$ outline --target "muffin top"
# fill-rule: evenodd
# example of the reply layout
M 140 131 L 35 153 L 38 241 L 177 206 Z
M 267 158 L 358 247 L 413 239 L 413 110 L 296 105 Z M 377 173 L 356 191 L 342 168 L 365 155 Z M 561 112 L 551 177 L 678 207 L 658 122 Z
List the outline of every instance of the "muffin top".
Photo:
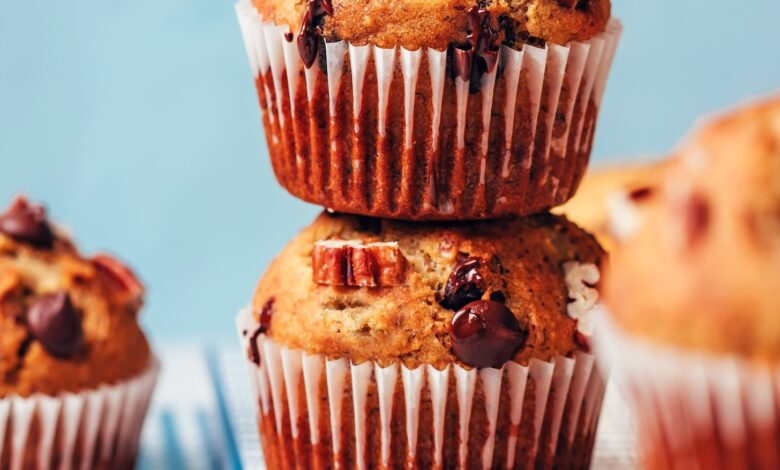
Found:
M 48 222 L 43 208 L 19 196 L 0 217 L 0 398 L 13 394 L 28 396 L 35 393 L 56 395 L 62 392 L 75 392 L 130 378 L 144 371 L 150 364 L 150 348 L 136 320 L 143 300 L 144 288 L 126 266 L 111 256 L 100 254 L 88 259 L 81 256 L 66 235 Z
M 586 336 L 590 312 L 599 295 L 595 288 L 603 253 L 594 238 L 562 217 L 544 214 L 524 218 L 473 223 L 421 224 L 324 213 L 292 240 L 272 264 L 258 285 L 252 302 L 258 329 L 244 332 L 248 335 L 265 332 L 283 345 L 334 358 L 347 357 L 357 364 L 370 359 L 385 365 L 400 361 L 411 368 L 428 363 L 440 368 L 456 360 L 469 367 L 499 367 L 509 359 L 526 365 L 532 357 L 544 360 L 588 349 Z
M 735 354 L 760 361 L 777 361 L 780 357 L 780 300 L 777 294 L 780 277 L 780 97 L 759 104 L 746 107 L 714 120 L 701 128 L 672 159 L 659 187 L 634 204 L 636 226 L 612 254 L 606 285 L 607 302 L 619 325 L 634 334 L 654 342 L 713 353 Z
M 609 252 L 613 247 L 616 239 L 626 230 L 631 228 L 617 224 L 611 213 L 624 211 L 624 207 L 650 194 L 663 172 L 664 163 L 656 162 L 607 167 L 589 170 L 573 198 L 562 206 L 555 208 L 552 212 L 565 215 L 578 225 L 594 234 L 602 246 Z
M 426 47 L 442 50 L 452 44 L 460 45 L 468 42 L 467 36 L 478 10 L 482 14 L 477 21 L 487 18 L 492 32 L 498 33 L 504 42 L 550 42 L 560 44 L 586 40 L 604 31 L 610 16 L 611 0 L 393 0 L 252 0 L 256 8 L 265 20 L 289 26 L 292 32 L 304 32 L 319 28 L 326 41 L 345 40 L 361 44 L 372 44 L 387 48 L 398 45 L 413 50 Z

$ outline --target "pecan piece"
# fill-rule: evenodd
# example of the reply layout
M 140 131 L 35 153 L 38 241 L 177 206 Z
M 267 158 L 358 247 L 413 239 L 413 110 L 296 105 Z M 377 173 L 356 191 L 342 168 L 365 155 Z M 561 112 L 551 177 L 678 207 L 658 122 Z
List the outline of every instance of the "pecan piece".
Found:
M 316 242 L 312 256 L 313 279 L 316 283 L 324 285 L 359 287 L 386 287 L 402 285 L 406 277 L 406 260 L 401 252 L 397 242 L 375 243 L 363 244 L 357 241 L 328 240 Z
M 91 261 L 96 268 L 101 272 L 106 275 L 119 290 L 127 295 L 131 302 L 142 302 L 145 290 L 143 285 L 136 275 L 132 271 L 131 269 L 111 255 L 103 253 L 92 256 Z

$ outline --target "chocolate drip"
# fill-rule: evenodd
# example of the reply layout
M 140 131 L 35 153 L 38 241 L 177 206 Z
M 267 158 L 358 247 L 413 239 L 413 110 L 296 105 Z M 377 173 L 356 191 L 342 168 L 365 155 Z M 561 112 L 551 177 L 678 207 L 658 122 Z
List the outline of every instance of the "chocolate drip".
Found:
M 459 77 L 464 80 L 468 80 L 470 84 L 469 90 L 472 94 L 480 91 L 480 83 L 482 75 L 495 69 L 498 59 L 500 34 L 498 30 L 494 30 L 491 25 L 491 15 L 489 11 L 475 6 L 468 11 L 469 25 L 469 32 L 467 36 L 467 43 L 462 45 L 454 45 L 452 49 L 452 72 L 454 77 Z
M 275 297 L 268 298 L 268 300 L 256 314 L 258 318 L 258 325 L 251 333 L 249 341 L 249 346 L 247 353 L 249 360 L 259 366 L 260 364 L 260 353 L 257 342 L 260 335 L 266 333 L 270 329 L 273 312 L 273 308 L 275 301 Z
M 306 68 L 310 68 L 318 56 L 322 33 L 322 23 L 324 17 L 333 15 L 333 8 L 331 0 L 307 0 L 305 11 L 302 19 L 300 33 L 297 40 L 298 49 Z M 291 36 L 286 40 L 291 41 Z

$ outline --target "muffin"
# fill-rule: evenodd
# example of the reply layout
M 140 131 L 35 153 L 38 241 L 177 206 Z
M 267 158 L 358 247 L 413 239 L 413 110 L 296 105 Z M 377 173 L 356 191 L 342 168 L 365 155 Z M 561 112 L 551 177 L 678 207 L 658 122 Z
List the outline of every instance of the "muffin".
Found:
M 141 428 L 157 375 L 157 364 L 136 319 L 145 294 L 143 286 L 127 267 L 115 258 L 104 253 L 85 259 L 65 234 L 47 220 L 44 209 L 19 196 L 0 217 L 0 468 L 133 468 Z
M 257 90 L 273 169 L 281 185 L 298 198 L 341 212 L 409 220 L 466 220 L 530 214 L 561 204 L 573 195 L 589 159 L 597 115 L 622 26 L 611 18 L 611 0 L 410 1 L 298 0 L 240 0 L 237 10 Z
M 612 316 L 603 330 L 603 355 L 615 362 L 613 373 L 633 403 L 647 468 L 778 468 L 780 464 L 780 429 L 777 380 L 780 375 L 780 301 L 776 295 L 780 269 L 780 97 L 746 107 L 709 121 L 676 153 L 660 186 L 635 204 L 635 227 L 613 253 L 605 284 L 605 299 Z
M 294 239 L 273 262 L 257 287 L 251 306 L 238 316 L 238 328 L 255 390 L 261 439 L 269 468 L 539 468 L 588 468 L 605 384 L 588 347 L 603 253 L 595 239 L 562 217 L 546 214 L 491 222 L 419 224 L 324 213 Z
M 615 240 L 620 238 L 624 231 L 631 231 L 631 226 L 620 225 L 620 221 L 632 223 L 623 218 L 610 217 L 610 213 L 619 213 L 625 211 L 632 211 L 633 202 L 649 195 L 663 173 L 664 164 L 657 162 L 643 162 L 635 164 L 628 164 L 596 168 L 587 171 L 576 196 L 562 206 L 555 208 L 552 212 L 565 215 L 578 225 L 594 234 L 602 246 L 609 252 L 614 245 Z

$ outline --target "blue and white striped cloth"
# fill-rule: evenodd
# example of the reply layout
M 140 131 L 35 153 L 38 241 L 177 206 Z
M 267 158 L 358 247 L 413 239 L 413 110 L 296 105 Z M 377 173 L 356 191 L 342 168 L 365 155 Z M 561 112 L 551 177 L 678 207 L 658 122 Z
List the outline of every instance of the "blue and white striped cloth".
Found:
M 159 353 L 163 367 L 160 379 L 142 435 L 142 444 L 137 466 L 138 470 L 151 470 L 166 469 L 177 470 L 264 469 L 256 428 L 245 367 L 237 349 L 223 348 L 205 348 L 198 344 L 184 343 L 162 348 Z
M 138 470 L 170 469 L 175 470 L 213 470 L 229 469 L 265 470 L 262 457 L 244 356 L 236 347 L 207 347 L 191 343 L 166 346 L 159 351 L 163 370 L 142 437 L 142 448 L 138 463 Z M 634 435 L 628 420 L 627 408 L 611 385 L 608 389 L 593 465 L 593 469 L 631 469 L 637 466 Z

